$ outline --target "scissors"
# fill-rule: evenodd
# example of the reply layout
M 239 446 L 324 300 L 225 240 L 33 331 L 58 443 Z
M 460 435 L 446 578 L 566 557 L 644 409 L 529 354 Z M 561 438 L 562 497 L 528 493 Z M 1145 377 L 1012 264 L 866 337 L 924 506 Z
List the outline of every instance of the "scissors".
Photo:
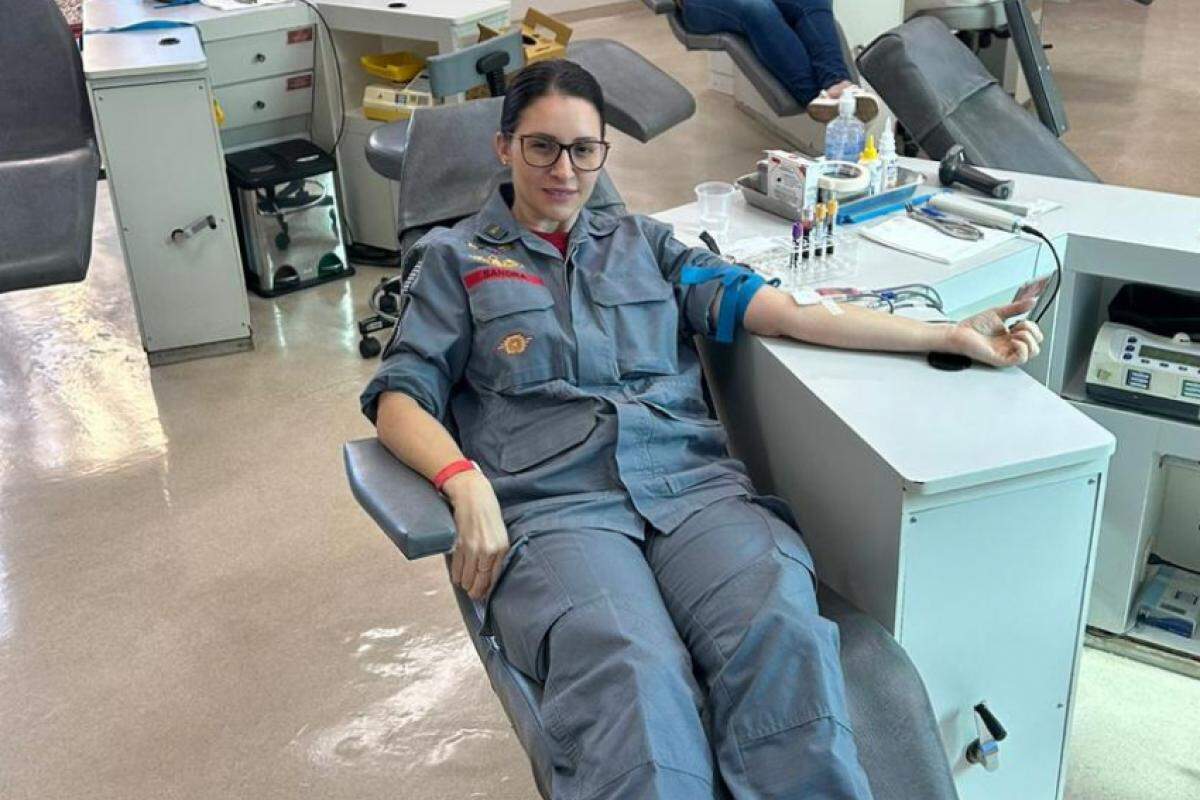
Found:
M 970 223 L 952 218 L 936 210 L 925 207 L 917 207 L 909 203 L 906 207 L 908 217 L 928 225 L 948 236 L 961 240 L 974 242 L 983 239 L 983 232 Z

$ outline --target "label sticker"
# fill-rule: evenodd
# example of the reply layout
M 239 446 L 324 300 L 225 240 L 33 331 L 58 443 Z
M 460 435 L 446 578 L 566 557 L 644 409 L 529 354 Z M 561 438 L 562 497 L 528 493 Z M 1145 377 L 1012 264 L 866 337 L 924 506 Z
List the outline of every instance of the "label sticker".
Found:
M 303 75 L 299 75 L 288 78 L 287 83 L 287 91 L 311 88 L 313 84 L 313 75 L 310 73 Z
M 313 27 L 304 28 L 291 30 L 287 32 L 287 44 L 290 45 L 313 41 Z

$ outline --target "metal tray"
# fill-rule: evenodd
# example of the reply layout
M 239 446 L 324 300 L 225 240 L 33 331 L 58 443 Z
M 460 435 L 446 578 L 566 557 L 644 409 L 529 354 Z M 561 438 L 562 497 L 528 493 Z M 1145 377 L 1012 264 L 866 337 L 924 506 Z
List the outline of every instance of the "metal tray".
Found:
M 865 210 L 871 207 L 889 205 L 903 202 L 913 195 L 924 182 L 924 174 L 900 167 L 898 169 L 898 186 L 879 195 L 869 196 L 861 195 L 856 198 L 844 201 L 839 204 L 839 222 L 843 215 Z M 762 190 L 762 182 L 766 176 L 761 171 L 742 176 L 736 181 L 746 201 L 753 206 L 790 221 L 799 219 L 801 210 L 785 202 L 767 196 Z

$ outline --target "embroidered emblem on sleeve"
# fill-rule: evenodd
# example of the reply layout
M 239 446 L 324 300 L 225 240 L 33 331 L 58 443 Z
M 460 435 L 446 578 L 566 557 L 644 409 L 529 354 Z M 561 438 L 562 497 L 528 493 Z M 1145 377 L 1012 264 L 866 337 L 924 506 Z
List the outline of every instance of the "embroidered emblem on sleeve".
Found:
M 508 335 L 503 338 L 497 350 L 502 353 L 509 356 L 515 356 L 523 354 L 527 349 L 529 344 L 533 341 L 533 337 L 519 332 L 515 332 Z

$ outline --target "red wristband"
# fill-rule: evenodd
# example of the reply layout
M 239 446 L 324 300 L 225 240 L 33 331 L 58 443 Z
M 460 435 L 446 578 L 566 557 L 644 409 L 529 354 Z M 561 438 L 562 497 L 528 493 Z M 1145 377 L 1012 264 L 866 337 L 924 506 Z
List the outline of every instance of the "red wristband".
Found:
M 438 472 L 433 479 L 434 488 L 440 493 L 442 492 L 444 485 L 449 479 L 461 473 L 472 470 L 479 471 L 479 467 L 474 461 L 466 459 L 461 459 L 451 463 Z

